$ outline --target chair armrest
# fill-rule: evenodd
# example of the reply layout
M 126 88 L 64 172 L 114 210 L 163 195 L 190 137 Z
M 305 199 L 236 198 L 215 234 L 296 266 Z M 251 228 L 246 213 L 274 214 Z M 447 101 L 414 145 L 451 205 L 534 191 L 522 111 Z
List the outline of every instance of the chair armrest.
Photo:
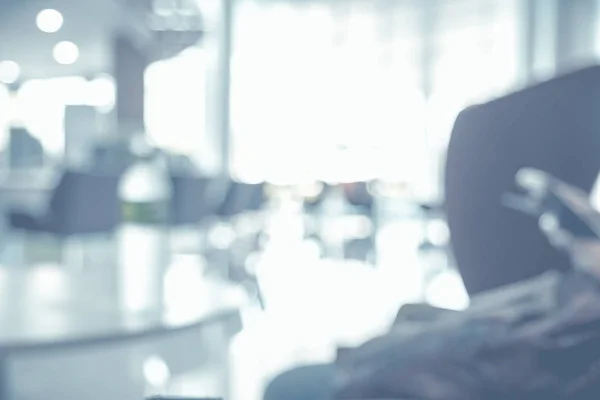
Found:
M 13 228 L 20 229 L 28 231 L 39 231 L 43 230 L 44 225 L 40 219 L 28 213 L 21 211 L 14 210 L 16 211 L 10 211 L 8 215 L 10 224 Z

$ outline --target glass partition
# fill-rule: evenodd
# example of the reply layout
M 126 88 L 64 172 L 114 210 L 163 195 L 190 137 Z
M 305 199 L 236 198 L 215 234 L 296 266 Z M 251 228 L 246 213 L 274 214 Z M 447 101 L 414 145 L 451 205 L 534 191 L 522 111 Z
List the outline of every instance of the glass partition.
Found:
M 232 171 L 239 176 L 281 182 L 315 179 L 349 181 L 379 177 L 401 181 L 414 187 L 417 192 L 436 192 L 439 188 L 443 155 L 456 114 L 467 105 L 504 93 L 515 84 L 518 73 L 518 0 L 497 1 L 442 1 L 431 17 L 434 22 L 431 33 L 423 31 L 423 19 L 428 15 L 423 2 L 322 1 L 318 2 L 262 2 L 246 0 L 240 2 L 236 12 L 232 74 Z M 431 49 L 430 65 L 424 66 L 423 50 Z M 427 81 L 431 91 L 426 99 L 423 83 Z

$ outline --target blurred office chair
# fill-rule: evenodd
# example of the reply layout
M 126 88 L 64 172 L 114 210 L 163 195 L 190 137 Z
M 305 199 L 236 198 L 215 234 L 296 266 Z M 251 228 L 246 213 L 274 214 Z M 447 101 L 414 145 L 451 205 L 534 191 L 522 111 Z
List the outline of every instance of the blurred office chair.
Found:
M 330 195 L 333 190 L 333 188 L 331 184 L 325 182 L 321 182 L 321 189 L 316 195 L 304 197 L 304 208 L 307 213 L 311 214 L 318 213 L 320 209 L 326 198 Z
M 202 220 L 216 211 L 217 204 L 212 204 L 208 201 L 207 190 L 210 190 L 211 182 L 209 178 L 190 175 L 180 175 L 178 176 L 171 176 L 172 187 L 171 214 L 171 224 L 176 226 L 187 225 L 194 225 L 200 223 Z
M 548 270 L 564 270 L 570 267 L 568 258 L 551 246 L 539 229 L 536 220 L 503 206 L 502 195 L 515 190 L 515 174 L 523 167 L 538 168 L 589 193 L 600 169 L 600 67 L 596 66 L 559 77 L 481 105 L 471 107 L 461 112 L 456 121 L 449 144 L 445 175 L 445 208 L 451 235 L 451 243 L 456 261 L 467 290 L 471 295 L 482 291 L 528 278 Z
M 171 245 L 173 250 L 184 252 L 199 252 L 205 255 L 209 246 L 208 235 L 215 222 L 216 212 L 223 199 L 222 186 L 222 180 L 184 173 L 171 175 L 171 184 L 172 188 L 170 218 L 171 232 Z
M 373 207 L 374 199 L 372 195 L 369 191 L 367 182 L 354 182 L 343 184 L 343 187 L 346 199 L 350 205 L 359 209 L 370 215 Z
M 342 185 L 345 199 L 350 207 L 350 217 L 358 226 L 365 229 L 353 229 L 355 232 L 349 232 L 344 238 L 344 258 L 365 261 L 375 261 L 375 246 L 376 224 L 374 220 L 374 199 L 372 195 L 369 191 L 369 182 L 351 182 Z
M 267 201 L 267 198 L 265 190 L 265 183 L 259 183 L 257 184 L 251 184 L 249 190 L 251 191 L 251 195 L 249 197 L 248 211 L 259 211 L 263 209 Z
M 114 142 L 110 143 L 102 143 L 97 145 L 93 150 L 92 163 L 91 169 L 101 174 L 108 174 L 113 173 L 122 174 L 134 161 L 134 157 L 131 153 L 126 142 Z
M 169 170 L 172 174 L 180 176 L 183 175 L 200 175 L 202 171 L 194 161 L 189 157 L 185 155 L 165 152 L 165 156 Z
M 12 210 L 9 215 L 10 224 L 15 229 L 23 231 L 29 234 L 49 234 L 61 240 L 62 248 L 62 240 L 76 236 L 94 234 L 111 234 L 115 229 L 120 219 L 120 212 L 117 193 L 119 179 L 117 175 L 95 175 L 82 172 L 66 171 L 54 190 L 47 208 L 40 213 L 29 210 Z
M 219 221 L 213 225 L 211 238 L 226 237 L 225 241 L 215 246 L 214 243 L 206 254 L 213 260 L 213 265 L 218 266 L 218 271 L 227 279 L 244 285 L 258 301 L 262 306 L 263 302 L 259 283 L 255 273 L 247 268 L 248 257 L 258 248 L 264 220 L 256 212 L 262 209 L 266 200 L 264 188 L 264 184 L 250 184 L 232 181 L 228 183 L 223 200 L 217 208 L 215 215 Z
M 264 227 L 265 220 L 263 210 L 266 204 L 265 185 L 261 183 L 257 184 L 250 184 L 239 182 L 231 182 L 223 200 L 217 211 L 217 215 L 223 223 L 227 224 L 233 230 L 237 249 L 245 248 L 252 252 L 259 245 L 260 237 Z
M 224 199 L 217 212 L 220 217 L 227 218 L 231 218 L 248 211 L 255 211 L 261 208 L 264 201 L 264 188 L 262 184 L 249 184 L 241 182 L 231 182 L 228 188 Z

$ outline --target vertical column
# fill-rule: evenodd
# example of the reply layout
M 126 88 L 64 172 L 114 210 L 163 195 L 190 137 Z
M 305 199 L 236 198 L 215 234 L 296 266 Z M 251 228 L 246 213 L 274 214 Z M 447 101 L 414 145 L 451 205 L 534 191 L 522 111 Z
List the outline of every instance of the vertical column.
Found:
M 231 61 L 233 28 L 233 12 L 234 0 L 198 0 L 207 24 L 207 31 L 204 46 L 207 61 L 206 80 L 207 105 L 206 124 L 207 145 L 210 149 L 211 161 L 206 167 L 220 174 L 225 175 L 229 174 L 231 143 L 230 118 Z
M 530 21 L 533 25 L 530 30 L 532 36 L 530 45 L 533 46 L 529 50 L 531 53 L 532 70 L 533 74 L 537 80 L 545 80 L 550 78 L 556 74 L 556 62 L 557 58 L 556 53 L 557 49 L 558 21 L 558 3 L 563 0 L 529 0 L 532 4 L 532 13 Z
M 149 61 L 147 55 L 128 38 L 125 36 L 120 35 L 115 37 L 113 44 L 113 73 L 116 84 L 116 103 L 115 108 L 116 112 L 117 128 L 120 135 L 130 135 L 136 132 L 140 132 L 144 130 L 144 73 Z
M 520 65 L 519 78 L 520 84 L 527 85 L 535 81 L 536 78 L 535 69 L 536 49 L 538 36 L 537 32 L 538 24 L 536 18 L 538 14 L 537 0 L 522 0 L 519 4 L 520 7 L 517 14 L 519 18 L 518 23 L 519 40 L 520 44 L 519 61 Z
M 431 97 L 435 88 L 433 87 L 434 73 L 436 58 L 436 28 L 438 12 L 436 0 L 419 0 L 417 4 L 420 8 L 421 15 L 420 26 L 421 47 L 420 64 L 421 76 L 420 85 L 426 104 L 428 114 Z M 429 154 L 430 159 L 427 166 L 427 172 L 428 182 L 424 182 L 423 186 L 418 189 L 422 196 L 427 199 L 428 198 L 436 199 L 442 195 L 442 176 L 441 171 L 443 162 L 442 155 L 438 150 L 432 137 L 430 125 L 430 116 L 428 115 L 425 124 L 424 142 Z
M 595 57 L 596 46 L 597 12 L 598 9 L 597 0 L 557 0 L 556 52 L 556 60 L 557 72 L 562 72 L 567 71 L 579 66 L 591 64 Z
M 519 2 L 518 23 L 520 46 L 520 84 L 528 85 L 540 80 L 548 79 L 555 74 L 556 66 L 556 34 L 557 18 L 556 14 L 557 0 L 523 0 Z
M 434 0 L 420 0 L 422 9 L 421 27 L 420 31 L 421 35 L 421 58 L 420 62 L 421 66 L 421 86 L 424 96 L 428 100 L 432 93 L 433 89 L 433 73 L 435 50 L 435 31 L 436 5 Z
M 558 73 L 564 72 L 580 66 L 591 64 L 597 57 L 599 43 L 597 39 L 598 27 L 597 19 L 600 9 L 599 5 L 600 0 L 522 0 L 520 12 L 521 62 L 521 82 L 526 84 L 536 81 L 549 79 Z

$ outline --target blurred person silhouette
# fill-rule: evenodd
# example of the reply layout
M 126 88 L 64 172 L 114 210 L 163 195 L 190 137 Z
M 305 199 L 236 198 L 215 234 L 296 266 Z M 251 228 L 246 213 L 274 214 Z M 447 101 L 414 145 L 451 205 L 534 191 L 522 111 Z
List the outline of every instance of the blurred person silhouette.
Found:
M 465 287 L 470 296 L 532 278 L 549 271 L 567 271 L 572 267 L 568 256 L 551 245 L 539 228 L 538 221 L 509 209 L 502 204 L 502 195 L 515 191 L 515 174 L 526 166 L 544 171 L 589 194 L 600 170 L 600 142 L 597 106 L 600 95 L 600 66 L 594 66 L 563 75 L 496 99 L 463 110 L 456 119 L 449 143 L 445 172 L 445 212 L 452 239 L 453 254 Z M 278 375 L 266 388 L 264 400 L 326 400 L 334 398 L 334 377 L 336 370 L 334 364 L 301 367 Z M 442 310 L 418 305 L 422 308 L 411 319 L 434 315 Z M 397 318 L 396 323 L 405 322 L 406 317 Z

